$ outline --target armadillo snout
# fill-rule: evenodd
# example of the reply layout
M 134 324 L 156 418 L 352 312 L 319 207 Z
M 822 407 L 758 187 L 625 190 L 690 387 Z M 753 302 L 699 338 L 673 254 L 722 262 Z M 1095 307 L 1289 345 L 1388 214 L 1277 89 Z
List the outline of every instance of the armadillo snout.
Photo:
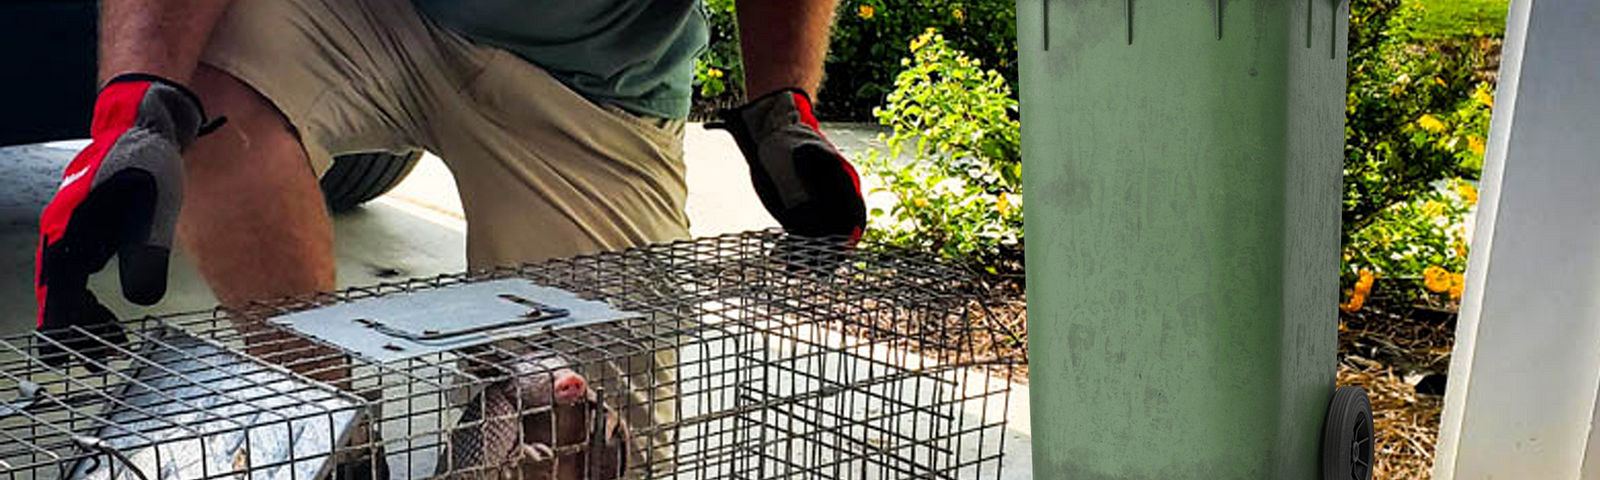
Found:
M 560 405 L 570 405 L 585 399 L 587 388 L 587 382 L 583 377 L 569 370 L 558 370 L 554 375 L 555 400 Z

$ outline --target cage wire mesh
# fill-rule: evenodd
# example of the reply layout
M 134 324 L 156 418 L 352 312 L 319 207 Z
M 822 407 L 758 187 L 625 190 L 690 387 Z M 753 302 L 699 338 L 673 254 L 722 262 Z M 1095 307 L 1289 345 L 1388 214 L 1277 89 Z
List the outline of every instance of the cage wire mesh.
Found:
M 829 241 L 799 239 L 768 230 L 664 244 L 501 269 L 386 284 L 253 305 L 248 309 L 195 312 L 125 322 L 129 341 L 115 344 L 90 333 L 91 345 L 74 350 L 71 370 L 45 363 L 34 352 L 56 338 L 32 333 L 0 340 L 0 479 L 248 479 L 274 480 L 457 478 L 585 479 L 616 478 L 749 479 L 782 478 L 998 478 L 1010 385 L 996 372 L 1011 367 L 999 352 L 977 347 L 973 335 L 989 327 L 974 320 L 983 305 L 967 272 L 906 252 L 869 245 L 842 255 Z M 626 313 L 621 319 L 575 326 L 533 325 L 485 343 L 380 360 L 330 340 L 305 335 L 274 319 L 346 306 L 375 305 L 436 292 L 508 280 L 557 289 Z M 560 309 L 502 295 L 500 299 L 527 304 L 523 322 Z M 468 323 L 471 310 L 428 300 L 449 313 L 446 324 Z

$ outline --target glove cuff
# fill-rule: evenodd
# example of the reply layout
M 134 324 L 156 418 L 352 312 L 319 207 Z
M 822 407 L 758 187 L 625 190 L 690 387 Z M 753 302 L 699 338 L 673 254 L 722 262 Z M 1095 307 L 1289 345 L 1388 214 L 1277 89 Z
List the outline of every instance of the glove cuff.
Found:
M 812 100 L 807 92 L 797 87 L 786 87 L 766 93 L 746 103 L 747 105 L 770 101 L 774 98 L 780 96 L 788 96 L 792 97 L 797 95 L 804 100 L 806 108 L 809 112 Z
M 199 96 L 181 84 L 163 77 L 142 73 L 130 73 L 115 76 L 101 88 L 96 103 L 94 124 L 91 129 L 92 134 L 118 129 L 117 121 L 112 119 L 129 117 L 113 113 L 125 109 L 133 109 L 132 124 L 126 126 L 151 130 L 163 136 L 180 148 L 187 147 L 194 139 L 212 132 L 225 123 L 226 117 L 208 118 Z
M 812 110 L 812 103 L 808 94 L 803 90 L 791 87 L 770 92 L 754 99 L 739 107 L 718 112 L 724 123 L 711 128 L 727 128 L 727 126 L 737 126 L 749 131 L 751 135 L 760 138 L 773 131 L 787 127 L 795 123 L 800 123 L 810 128 L 818 134 L 822 134 L 819 124 Z

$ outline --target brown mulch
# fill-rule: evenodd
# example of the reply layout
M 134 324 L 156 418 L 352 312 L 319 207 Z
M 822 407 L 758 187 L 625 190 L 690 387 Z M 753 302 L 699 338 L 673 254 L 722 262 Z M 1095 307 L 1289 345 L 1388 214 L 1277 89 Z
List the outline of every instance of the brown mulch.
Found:
M 1006 364 L 992 370 L 1004 379 L 1021 384 L 1028 384 L 1028 363 L 1026 309 L 1026 299 L 1022 286 L 1012 281 L 990 287 L 987 301 L 974 302 L 972 323 L 979 328 L 974 328 L 972 341 L 975 351 L 991 352 Z
M 1455 316 L 1453 312 L 1418 309 L 1399 314 L 1369 309 L 1351 314 L 1341 314 L 1339 330 L 1339 347 L 1338 384 L 1359 386 L 1367 390 L 1372 406 L 1377 439 L 1374 478 L 1393 479 L 1429 479 L 1443 401 L 1443 375 L 1447 370 L 1454 337 Z
M 869 337 L 877 332 L 897 332 L 908 337 L 930 340 L 904 345 L 912 351 L 944 361 L 976 365 L 998 378 L 1021 384 L 1028 384 L 1028 362 L 1025 288 L 1021 282 L 1013 279 L 989 277 L 961 283 L 961 289 L 973 294 L 963 307 L 944 315 L 880 315 L 872 322 L 846 327 L 846 332 Z

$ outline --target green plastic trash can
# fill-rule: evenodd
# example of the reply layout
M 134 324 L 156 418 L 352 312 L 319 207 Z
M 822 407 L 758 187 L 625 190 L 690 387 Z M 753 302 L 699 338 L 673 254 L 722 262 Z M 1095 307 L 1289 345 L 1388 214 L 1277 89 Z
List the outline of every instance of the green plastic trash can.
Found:
M 1366 394 L 1353 386 L 1335 390 L 1341 177 L 1348 4 L 1325 0 L 1023 0 L 1018 5 L 1025 188 L 1035 478 L 1048 479 L 1370 479 L 1373 430 Z

